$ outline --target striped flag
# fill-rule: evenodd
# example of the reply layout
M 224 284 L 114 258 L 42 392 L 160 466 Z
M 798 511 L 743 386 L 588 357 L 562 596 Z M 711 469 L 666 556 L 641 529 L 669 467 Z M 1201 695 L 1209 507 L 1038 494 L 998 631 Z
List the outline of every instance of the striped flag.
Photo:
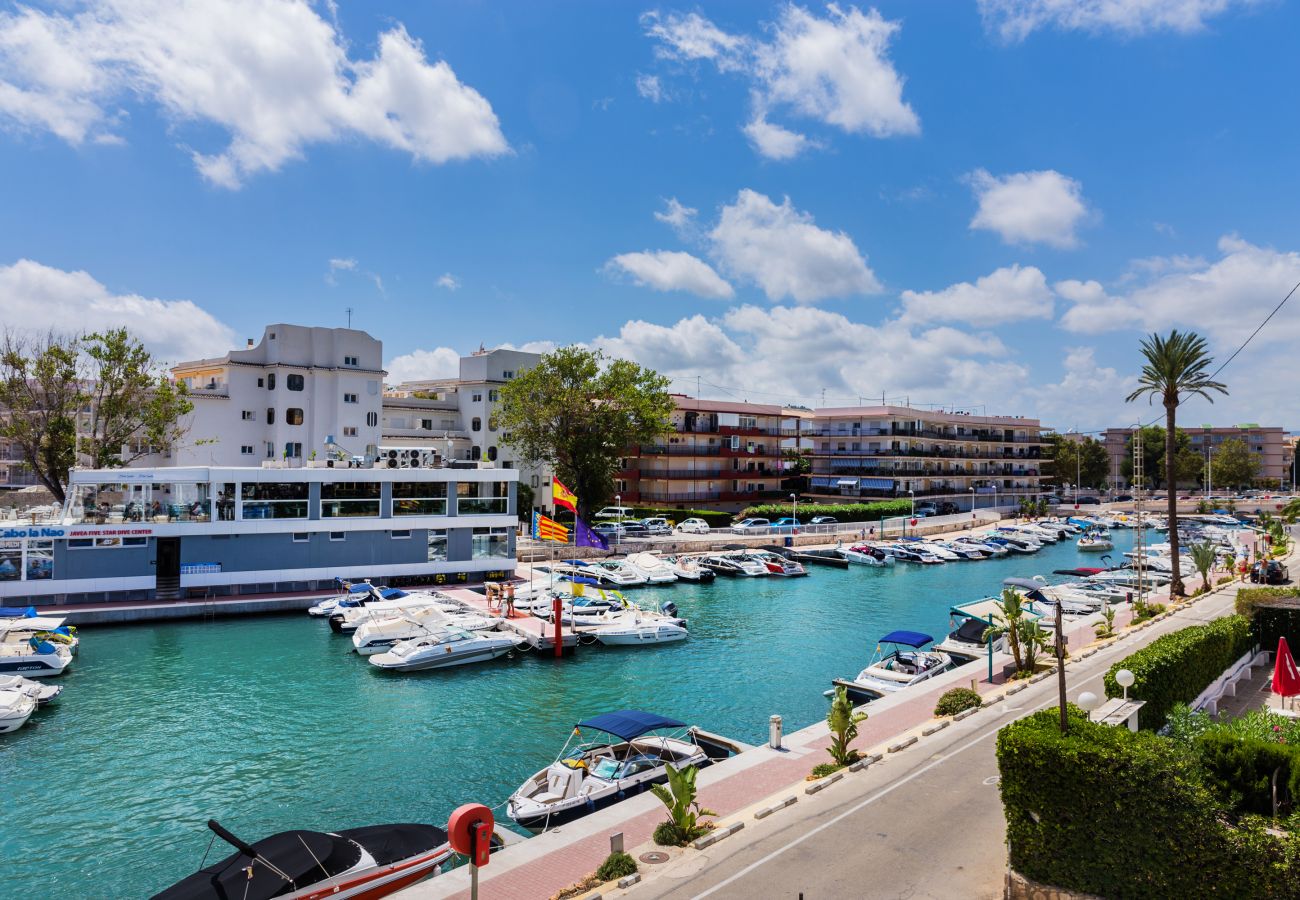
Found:
M 557 508 L 561 507 L 570 510 L 576 514 L 576 495 L 564 485 L 556 478 L 552 477 L 552 490 L 553 502 Z
M 552 541 L 567 543 L 569 539 L 569 531 L 566 527 L 539 513 L 534 511 L 532 523 L 532 537 L 537 540 Z

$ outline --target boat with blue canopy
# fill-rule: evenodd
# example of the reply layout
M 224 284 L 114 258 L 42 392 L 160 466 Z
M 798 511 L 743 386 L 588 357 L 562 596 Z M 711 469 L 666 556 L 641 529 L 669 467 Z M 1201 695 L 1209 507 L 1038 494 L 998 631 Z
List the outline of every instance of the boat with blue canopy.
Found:
M 921 648 L 933 643 L 933 638 L 925 633 L 907 630 L 895 630 L 879 639 L 875 654 L 870 664 L 851 680 L 838 679 L 833 681 L 833 688 L 825 694 L 833 697 L 835 687 L 845 687 L 853 702 L 868 702 L 916 685 L 954 667 L 955 662 L 948 653 L 933 649 L 926 651 Z
M 506 812 L 518 825 L 533 831 L 543 831 L 648 790 L 650 785 L 667 781 L 667 763 L 677 768 L 708 765 L 709 756 L 696 741 L 694 728 L 664 716 L 639 710 L 627 709 L 590 717 L 578 722 L 555 762 L 533 775 L 510 796 Z M 584 742 L 583 731 L 598 732 L 600 736 Z

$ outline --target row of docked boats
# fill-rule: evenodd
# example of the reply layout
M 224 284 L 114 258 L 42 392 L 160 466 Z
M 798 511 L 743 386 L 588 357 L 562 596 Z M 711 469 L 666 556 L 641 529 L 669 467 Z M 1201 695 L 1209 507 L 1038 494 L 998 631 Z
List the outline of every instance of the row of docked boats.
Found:
M 75 628 L 68 626 L 62 617 L 39 616 L 33 608 L 0 608 L 0 734 L 13 732 L 23 727 L 41 707 L 54 701 L 62 692 L 62 686 L 38 680 L 61 674 L 71 665 L 79 645 Z

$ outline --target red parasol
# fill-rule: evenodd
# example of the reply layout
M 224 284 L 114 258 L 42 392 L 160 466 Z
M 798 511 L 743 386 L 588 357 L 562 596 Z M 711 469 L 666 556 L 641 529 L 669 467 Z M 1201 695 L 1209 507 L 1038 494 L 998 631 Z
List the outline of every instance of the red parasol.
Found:
M 1300 673 L 1290 651 L 1285 637 L 1280 637 L 1276 657 L 1275 669 L 1273 677 L 1272 692 L 1283 697 L 1292 697 L 1300 694 Z

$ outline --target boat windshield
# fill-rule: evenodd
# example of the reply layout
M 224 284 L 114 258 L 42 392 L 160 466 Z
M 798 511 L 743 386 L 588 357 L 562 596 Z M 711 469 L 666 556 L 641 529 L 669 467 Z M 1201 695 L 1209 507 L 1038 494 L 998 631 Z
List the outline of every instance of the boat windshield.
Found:
M 595 765 L 590 771 L 591 776 L 605 780 L 614 780 L 620 765 L 618 760 L 606 757 L 597 761 Z

